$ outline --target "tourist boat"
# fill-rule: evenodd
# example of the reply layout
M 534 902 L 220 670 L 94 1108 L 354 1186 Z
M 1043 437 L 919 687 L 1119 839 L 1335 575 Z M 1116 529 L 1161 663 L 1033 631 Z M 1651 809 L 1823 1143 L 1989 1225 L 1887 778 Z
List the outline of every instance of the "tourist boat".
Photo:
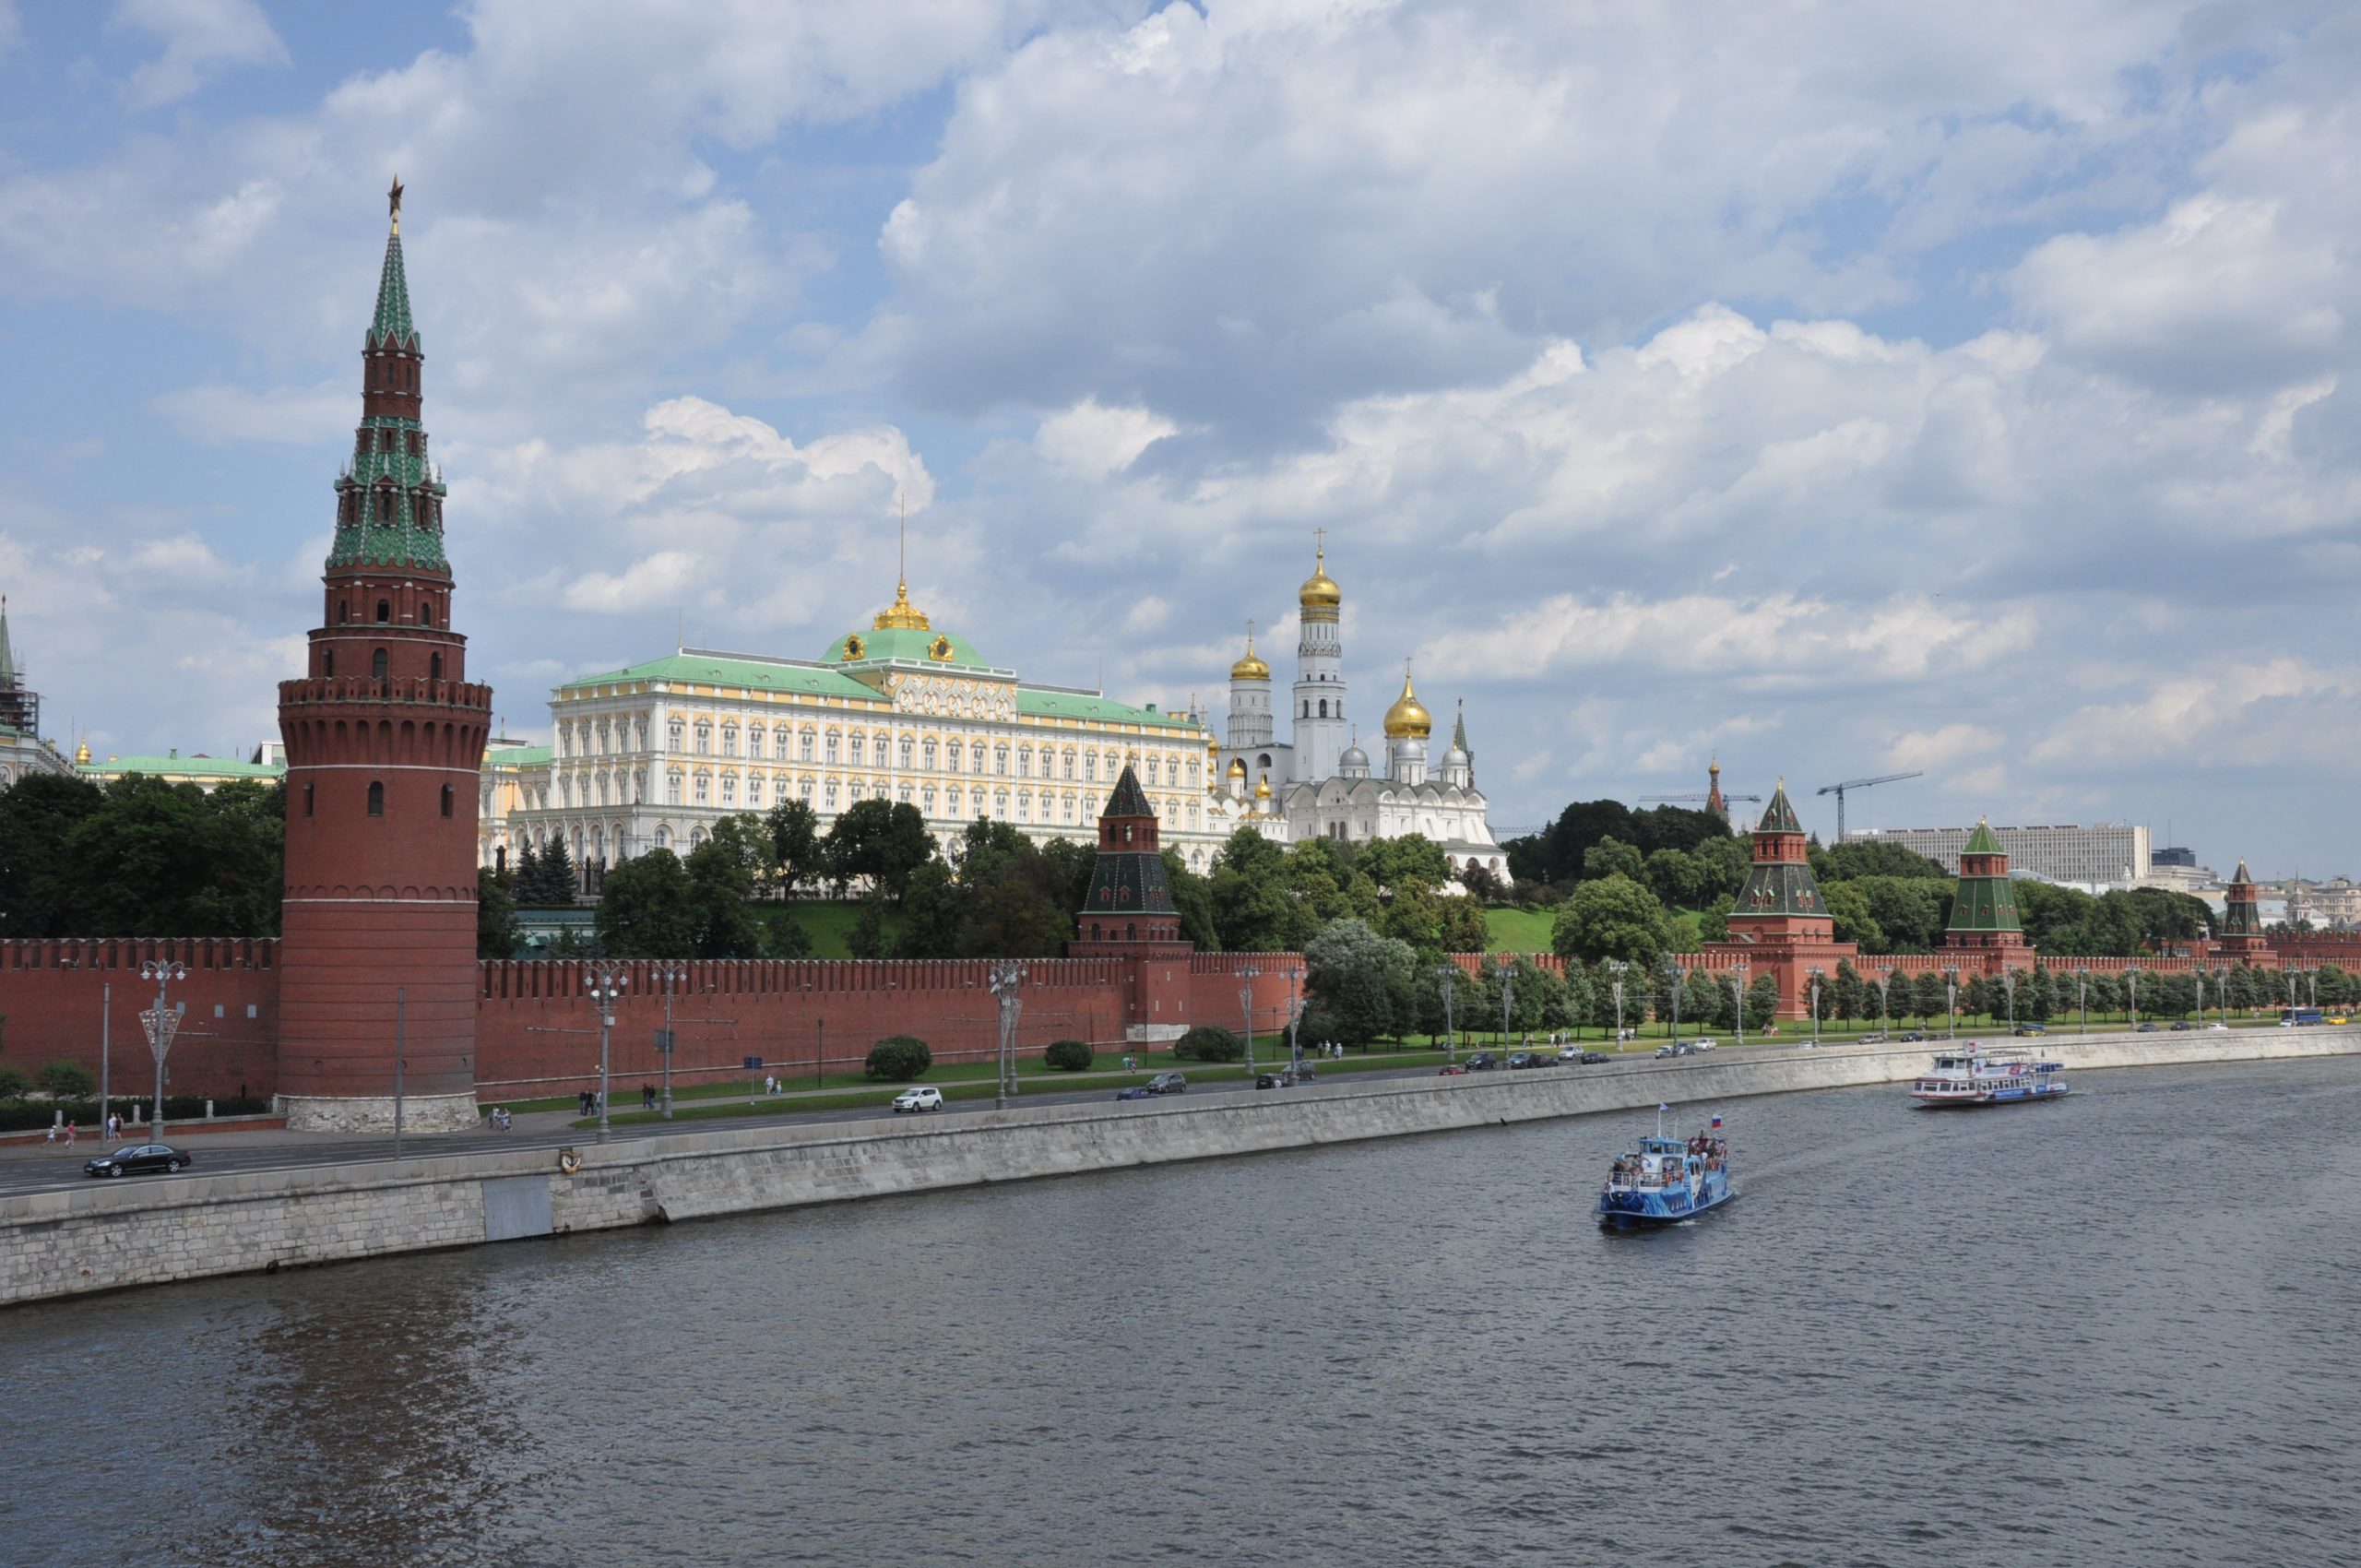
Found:
M 1930 1069 L 1916 1080 L 1911 1096 L 1924 1106 L 1978 1106 L 2017 1103 L 2058 1098 L 2069 1092 L 2062 1063 L 2038 1060 L 2023 1052 L 1981 1053 L 1972 1042 L 1964 1053 L 1937 1055 Z
M 1624 1231 L 1677 1223 L 1695 1218 L 1732 1199 L 1728 1152 L 1719 1116 L 1712 1118 L 1709 1127 L 1687 1140 L 1664 1135 L 1664 1117 L 1669 1107 L 1659 1106 L 1656 1135 L 1642 1138 L 1635 1152 L 1618 1158 L 1611 1167 L 1597 1205 L 1601 1227 Z

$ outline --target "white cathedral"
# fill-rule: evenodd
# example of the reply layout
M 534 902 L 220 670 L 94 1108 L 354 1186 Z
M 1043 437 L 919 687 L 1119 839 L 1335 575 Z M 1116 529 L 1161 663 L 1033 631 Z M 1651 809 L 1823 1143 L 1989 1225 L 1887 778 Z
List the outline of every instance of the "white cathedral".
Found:
M 1254 649 L 1250 630 L 1244 655 L 1231 668 L 1226 743 L 1219 751 L 1231 810 L 1267 836 L 1293 841 L 1322 836 L 1353 844 L 1418 833 L 1439 844 L 1455 873 L 1478 865 L 1506 882 L 1507 860 L 1489 827 L 1487 800 L 1476 787 L 1462 711 L 1438 770 L 1430 772 L 1427 756 L 1432 717 L 1417 696 L 1406 665 L 1402 693 L 1383 717 L 1384 768 L 1376 775 L 1348 715 L 1340 636 L 1341 588 L 1324 571 L 1324 543 L 1316 552 L 1315 572 L 1299 588 L 1299 667 L 1288 702 L 1289 739 L 1276 739 L 1272 670 Z

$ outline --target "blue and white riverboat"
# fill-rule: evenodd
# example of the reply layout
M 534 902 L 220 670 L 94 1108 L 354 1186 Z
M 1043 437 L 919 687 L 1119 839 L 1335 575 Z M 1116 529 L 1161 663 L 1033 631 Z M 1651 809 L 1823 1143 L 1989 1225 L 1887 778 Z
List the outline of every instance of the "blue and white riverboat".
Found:
M 1718 1115 L 1696 1135 L 1686 1140 L 1665 1135 L 1663 1123 L 1667 1106 L 1659 1106 L 1656 1135 L 1642 1138 L 1636 1150 L 1613 1161 L 1599 1200 L 1598 1214 L 1601 1226 L 1619 1232 L 1688 1221 L 1734 1198 L 1728 1148 Z
M 1921 1105 L 1932 1107 L 1970 1107 L 2022 1103 L 2060 1098 L 2069 1092 L 2062 1062 L 2038 1060 L 2027 1053 L 2012 1051 L 1984 1053 L 1971 1041 L 1964 1051 L 1936 1055 L 1931 1068 L 1916 1081 L 1911 1094 Z

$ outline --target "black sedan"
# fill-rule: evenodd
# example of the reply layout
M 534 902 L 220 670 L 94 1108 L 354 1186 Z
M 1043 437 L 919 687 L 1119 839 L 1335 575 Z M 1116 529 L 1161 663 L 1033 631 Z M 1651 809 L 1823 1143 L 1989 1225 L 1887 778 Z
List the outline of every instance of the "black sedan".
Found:
M 1584 1064 L 1596 1064 L 1608 1063 L 1610 1059 L 1607 1053 L 1585 1050 L 1580 1054 L 1580 1062 Z
M 118 1177 L 127 1174 L 160 1171 L 176 1172 L 191 1162 L 191 1155 L 164 1143 L 125 1146 L 85 1162 L 85 1173 L 91 1177 Z
M 1488 1051 L 1477 1053 L 1468 1058 L 1465 1064 L 1467 1071 L 1475 1072 L 1497 1069 L 1501 1063 L 1493 1053 Z
M 1509 1070 L 1523 1070 L 1536 1069 L 1554 1065 L 1555 1058 L 1543 1053 L 1520 1051 L 1513 1053 L 1508 1057 L 1506 1064 Z

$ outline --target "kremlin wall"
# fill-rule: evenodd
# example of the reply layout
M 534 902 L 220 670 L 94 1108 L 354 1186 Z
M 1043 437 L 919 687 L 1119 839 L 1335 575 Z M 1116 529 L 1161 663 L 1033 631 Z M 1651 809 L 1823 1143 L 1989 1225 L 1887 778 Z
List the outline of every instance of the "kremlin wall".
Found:
M 422 1133 L 475 1126 L 480 1104 L 569 1093 L 597 1083 L 600 1022 L 582 962 L 475 959 L 479 787 L 492 694 L 467 678 L 443 530 L 445 491 L 421 420 L 424 352 L 411 316 L 398 231 L 399 184 L 374 313 L 363 342 L 362 413 L 350 462 L 336 481 L 336 529 L 304 674 L 279 686 L 288 811 L 283 934 L 279 940 L 75 940 L 0 942 L 0 1050 L 18 1064 L 68 1059 L 97 1068 L 106 1040 L 114 1086 L 136 1091 L 149 1068 L 137 1015 L 153 1001 L 139 967 L 159 958 L 186 967 L 171 995 L 186 1012 L 169 1061 L 175 1095 L 275 1095 L 293 1129 L 354 1130 L 392 1124 L 398 1038 L 408 1127 Z M 1017 1044 L 1028 1053 L 1072 1037 L 1112 1053 L 1209 1022 L 1269 1037 L 1287 1027 L 1304 966 L 1298 954 L 1201 955 L 1180 935 L 1160 858 L 1159 814 L 1127 759 L 1099 815 L 1098 863 L 1066 958 L 1026 961 Z M 997 1013 L 984 961 L 729 961 L 689 963 L 670 1000 L 678 1083 L 850 1070 L 885 1035 L 917 1035 L 945 1062 L 988 1058 L 997 1050 Z M 1809 868 L 1806 837 L 1782 787 L 1753 834 L 1753 866 L 1728 920 L 1733 939 L 1674 958 L 1687 968 L 1777 980 L 1781 1018 L 1805 1017 L 1814 971 L 1999 973 L 2033 968 L 1998 841 L 1982 829 L 1964 851 L 1952 926 L 1942 952 L 1869 958 L 1838 940 Z M 2221 934 L 2178 956 L 2062 960 L 2060 968 L 2159 971 L 2331 960 L 2361 968 L 2361 936 L 2267 937 L 2242 865 Z M 656 1044 L 668 1015 L 656 964 L 628 963 L 611 1043 L 615 1088 L 622 1095 L 661 1074 Z

